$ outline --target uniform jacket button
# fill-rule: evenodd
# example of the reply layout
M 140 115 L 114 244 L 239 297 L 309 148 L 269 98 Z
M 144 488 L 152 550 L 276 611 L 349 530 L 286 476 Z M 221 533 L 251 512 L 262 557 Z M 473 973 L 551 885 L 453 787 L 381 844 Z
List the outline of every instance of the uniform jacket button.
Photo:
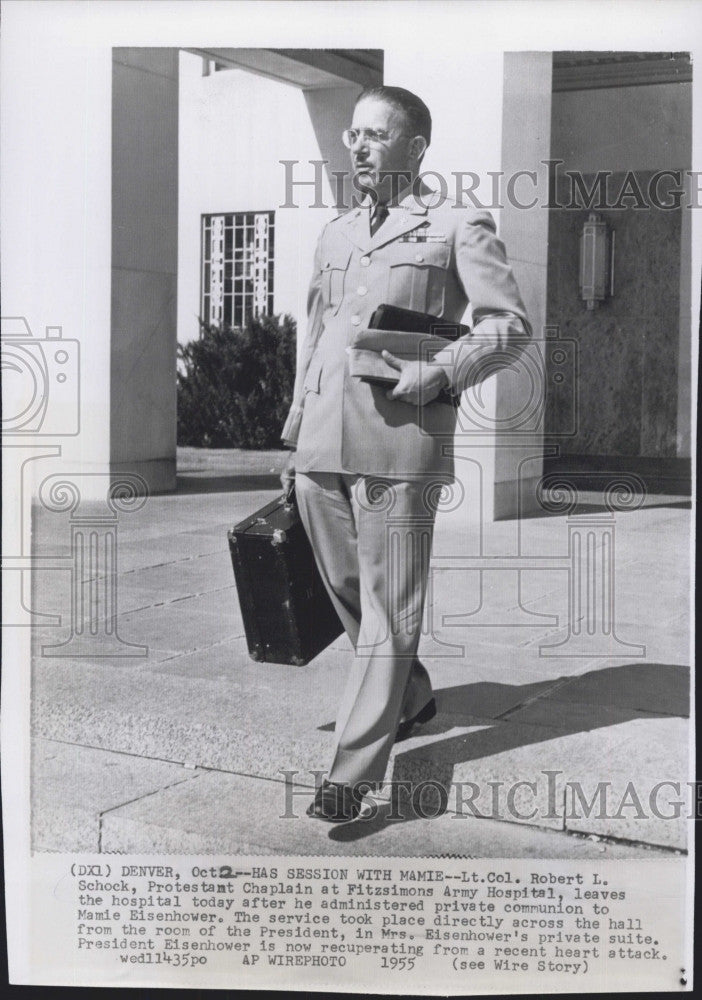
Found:
M 367 256 L 363 256 L 362 258 L 361 256 L 359 263 L 363 266 L 368 266 L 370 263 L 370 258 Z
M 360 325 L 361 321 L 360 316 L 355 314 L 351 317 L 351 321 L 352 325 L 356 326 Z
M 418 262 L 422 262 L 424 261 L 424 257 L 422 254 L 418 253 L 416 255 L 416 259 Z
M 364 296 L 367 294 L 367 290 L 366 286 L 362 285 L 360 286 L 359 286 L 357 290 L 357 294 L 360 296 Z

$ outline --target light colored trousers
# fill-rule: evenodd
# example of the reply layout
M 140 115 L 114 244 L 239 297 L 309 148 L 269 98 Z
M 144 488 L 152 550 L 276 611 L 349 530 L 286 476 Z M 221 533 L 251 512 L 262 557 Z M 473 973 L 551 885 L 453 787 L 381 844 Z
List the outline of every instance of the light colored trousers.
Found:
M 416 656 L 421 630 L 435 512 L 431 479 L 402 481 L 380 477 L 328 473 L 296 473 L 296 496 L 301 518 L 311 542 L 322 578 L 356 652 L 336 719 L 336 745 L 328 780 L 336 782 L 382 783 L 399 722 L 416 715 L 433 697 L 429 675 Z

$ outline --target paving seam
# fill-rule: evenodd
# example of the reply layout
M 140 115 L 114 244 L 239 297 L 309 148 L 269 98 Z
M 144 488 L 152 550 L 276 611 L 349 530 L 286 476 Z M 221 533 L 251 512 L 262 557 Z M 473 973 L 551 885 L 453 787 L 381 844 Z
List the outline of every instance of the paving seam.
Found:
M 231 635 L 207 646 L 198 647 L 180 652 L 175 653 L 167 658 L 155 662 L 160 663 L 170 662 L 184 656 L 189 655 L 195 652 L 206 652 L 224 644 L 240 639 L 245 638 L 245 633 L 238 633 L 240 634 Z
M 149 797 L 190 780 L 207 772 L 246 778 L 251 780 L 266 781 L 284 785 L 286 781 L 257 774 L 197 765 L 192 768 L 195 773 L 191 776 L 181 778 L 161 788 L 129 800 L 99 814 L 99 841 L 102 835 L 102 816 L 133 802 Z M 523 824 L 497 818 L 495 821 L 508 823 L 512 826 L 528 827 L 579 837 L 595 836 L 599 840 L 638 846 L 670 853 L 688 853 L 684 850 L 654 843 L 620 838 L 598 833 L 588 834 L 583 831 L 569 830 L 565 823 L 565 788 L 563 794 L 563 827 L 559 830 L 555 830 L 551 827 L 543 827 L 537 823 Z M 136 759 L 167 763 L 187 768 L 188 764 L 180 760 L 157 757 L 82 743 L 46 737 L 38 737 L 48 742 L 54 742 L 65 745 L 97 750 L 107 753 L 114 753 Z M 315 786 L 294 782 L 295 787 L 313 790 Z M 380 797 L 380 801 L 388 801 Z M 536 698 L 529 701 L 540 700 Z
M 185 656 L 200 652 L 207 652 L 221 645 L 241 639 L 246 637 L 244 632 L 230 635 L 207 646 L 193 647 L 186 650 L 178 651 L 167 650 L 171 655 L 164 658 L 152 661 L 154 665 L 169 662 Z M 163 652 L 166 651 L 157 647 L 148 647 L 152 651 Z M 38 660 L 44 658 L 35 652 L 34 655 Z M 96 666 L 91 661 L 88 666 Z M 130 614 L 134 612 L 126 612 L 123 614 Z M 148 609 L 138 609 L 141 610 L 150 610 Z
M 575 838 L 586 839 L 590 839 L 595 838 L 598 842 L 615 844 L 625 846 L 637 847 L 652 851 L 656 851 L 668 854 L 688 856 L 687 849 L 673 847 L 645 841 L 638 841 L 626 838 L 619 838 L 608 834 L 590 833 L 570 829 L 566 826 L 563 831 L 553 831 L 558 833 L 562 832 L 568 836 Z
M 534 703 L 545 700 L 550 700 L 556 692 L 578 681 L 582 675 L 574 675 L 570 677 L 565 677 L 555 681 L 553 685 L 544 691 L 508 709 L 493 718 L 500 721 L 510 721 L 513 714 Z M 557 704 L 569 705 L 573 704 L 597 707 L 608 709 L 620 707 L 623 711 L 630 710 L 638 712 L 640 717 L 648 719 L 671 718 L 690 719 L 689 713 L 683 716 L 678 712 L 667 712 L 662 709 L 652 710 L 625 705 L 619 706 L 610 702 L 596 702 L 568 701 L 562 702 L 555 698 Z M 545 723 L 536 723 L 532 722 L 527 725 L 549 729 L 553 727 Z M 634 721 L 638 720 L 626 718 L 621 722 Z M 569 735 L 567 729 L 564 734 Z M 592 733 L 592 729 L 586 731 Z
M 215 555 L 222 555 L 222 548 L 209 552 L 203 553 L 196 555 L 191 555 L 168 561 L 154 564 L 149 564 L 118 572 L 117 579 L 133 575 L 147 570 L 161 568 L 168 566 L 180 565 L 181 563 L 193 561 L 204 558 L 209 558 Z M 99 581 L 103 581 L 112 577 L 107 574 L 97 574 L 99 575 L 85 577 L 83 582 L 88 582 L 92 580 Z
M 173 604 L 187 600 L 235 589 L 233 583 L 232 585 L 220 588 L 210 591 L 204 591 L 185 595 L 123 611 L 118 613 L 118 618 L 144 611 L 167 607 Z M 92 625 L 101 624 L 103 620 L 91 619 L 84 624 Z
M 202 553 L 195 555 L 190 555 L 159 563 L 141 567 L 137 567 L 118 573 L 118 577 L 127 576 L 143 571 L 145 569 L 153 569 L 193 561 L 204 558 L 208 558 L 214 555 L 221 555 L 224 549 L 220 548 L 209 552 Z
M 530 698 L 526 698 L 523 702 L 509 708 L 495 718 L 501 721 L 508 721 L 511 714 L 519 711 L 525 707 L 549 696 L 554 692 L 572 682 L 574 678 L 561 678 L 554 681 L 553 684 L 541 693 L 537 694 Z M 542 726 L 542 728 L 550 728 L 547 726 Z
M 590 833 L 570 829 L 565 825 L 560 829 L 533 823 L 529 824 L 514 822 L 494 817 L 472 816 L 474 820 L 487 819 L 497 823 L 504 823 L 512 827 L 516 826 L 526 831 L 532 828 L 557 835 L 564 834 L 574 839 L 587 840 L 594 838 L 597 842 L 617 844 L 677 854 L 688 854 L 685 850 L 652 843 L 625 838 L 619 838 L 605 834 Z M 242 772 L 223 771 L 219 769 L 203 767 L 198 769 L 200 777 L 205 773 L 231 775 L 259 781 L 266 781 L 278 784 L 286 783 L 274 778 Z M 127 805 L 152 796 L 183 783 L 189 779 L 185 779 L 168 784 L 162 789 L 141 796 L 122 804 Z M 313 791 L 314 787 L 294 781 L 293 787 Z M 453 810 L 448 809 L 440 816 L 449 815 L 464 817 L 462 813 L 457 813 Z M 383 804 L 391 801 L 381 795 L 376 795 L 376 800 Z M 105 811 L 101 816 L 123 806 L 117 806 Z M 279 854 L 279 848 L 271 845 L 269 849 Z M 563 793 L 563 806 L 565 811 L 566 793 L 564 788 Z
M 154 564 L 148 563 L 144 565 L 121 571 L 118 574 L 118 578 L 141 572 L 145 570 L 156 569 L 171 566 L 179 565 L 186 562 L 193 561 L 204 558 L 210 558 L 213 556 L 222 556 L 224 549 L 220 547 L 218 549 L 206 552 L 157 563 Z M 132 544 L 136 546 L 136 541 L 130 543 L 126 541 L 122 545 Z
M 653 852 L 677 855 L 687 855 L 687 850 L 668 846 L 625 838 L 619 838 L 606 834 L 590 833 L 570 829 L 565 826 L 561 829 L 535 824 L 524 824 L 492 817 L 472 816 L 474 820 L 486 819 L 494 823 L 503 823 L 511 828 L 518 827 L 527 835 L 530 829 L 535 829 L 542 833 L 547 833 L 557 836 L 566 836 L 574 840 L 586 841 L 630 847 Z M 273 856 L 282 853 L 279 844 L 263 843 L 259 846 Z M 473 855 L 453 854 L 431 854 L 420 857 L 478 857 Z M 259 780 L 272 781 L 278 783 L 276 779 L 271 779 L 259 776 L 242 774 L 241 776 Z M 441 816 L 464 816 L 447 809 Z M 308 854 L 299 853 L 294 856 L 307 857 L 317 857 L 319 852 Z M 390 801 L 379 796 L 375 800 L 382 805 Z M 220 772 L 215 769 L 201 769 L 221 773 L 230 774 L 234 772 Z M 308 789 L 309 786 L 297 784 L 293 787 Z M 171 787 L 184 782 L 177 782 L 165 787 Z M 150 794 L 158 794 L 158 791 Z
M 215 588 L 211 590 L 201 591 L 177 597 L 172 599 L 167 603 L 171 604 L 190 599 L 211 594 L 221 593 L 225 591 L 234 589 L 235 585 L 233 583 L 226 586 Z
M 84 749 L 89 749 L 109 754 L 124 756 L 137 760 L 151 761 L 161 763 L 167 763 L 198 774 L 207 771 L 214 771 L 225 774 L 236 774 L 240 772 L 232 772 L 200 765 L 192 765 L 181 760 L 176 760 L 169 758 L 165 758 L 108 747 L 50 737 L 36 735 L 33 739 Z M 276 779 L 267 779 L 262 776 L 250 775 L 243 775 L 249 777 L 260 777 L 264 780 L 278 780 Z M 140 796 L 136 799 L 131 801 L 137 801 Z M 183 781 L 188 779 L 184 777 Z M 122 806 L 112 807 L 119 808 Z
M 103 819 L 110 813 L 124 807 L 160 794 L 168 789 L 195 779 L 200 777 L 200 773 L 196 772 L 185 778 L 179 779 L 151 792 L 146 793 L 135 797 L 131 799 L 102 811 L 98 812 L 98 853 L 102 853 Z M 141 759 L 152 759 L 150 758 L 138 758 Z
M 267 781 L 279 784 L 285 784 L 285 780 L 252 773 L 226 770 L 203 765 L 188 765 L 182 761 L 134 753 L 128 751 L 58 739 L 54 737 L 36 736 L 33 738 L 48 743 L 52 743 L 84 749 L 89 749 L 109 754 L 114 754 L 128 757 L 132 759 L 166 763 L 181 767 L 192 772 L 192 776 L 200 776 L 205 773 L 210 773 L 238 776 L 256 780 Z M 162 788 L 103 811 L 106 813 L 129 803 L 159 792 L 190 779 L 182 778 Z M 295 787 L 314 790 L 315 786 L 294 782 Z
M 207 773 L 227 775 L 284 785 L 286 781 L 246 772 L 226 771 L 215 768 L 198 766 L 191 775 L 178 779 L 150 792 L 140 795 L 98 813 L 98 853 L 102 853 L 103 820 L 111 813 L 124 807 L 149 798 L 200 777 Z M 558 835 L 564 834 L 575 839 L 587 840 L 593 838 L 602 843 L 612 843 L 678 855 L 687 855 L 687 850 L 663 845 L 603 834 L 588 833 L 570 829 L 565 825 L 565 814 L 563 829 L 533 824 L 518 823 L 493 817 L 486 817 L 493 821 L 519 827 L 527 831 L 532 828 Z M 45 740 L 66 745 L 98 750 L 107 753 L 113 753 L 142 760 L 150 760 L 184 766 L 180 762 L 162 758 L 148 757 L 117 750 L 109 750 L 104 748 L 58 740 Z M 313 791 L 315 786 L 294 782 L 293 787 Z M 450 813 L 456 816 L 461 815 L 452 810 L 447 810 L 442 816 Z M 390 800 L 380 796 L 376 796 L 382 804 Z M 565 811 L 565 792 L 564 788 L 563 793 L 563 806 Z M 476 821 L 485 817 L 473 816 Z M 270 848 L 278 854 L 279 848 Z
M 134 614 L 139 612 L 156 608 L 168 607 L 176 603 L 212 594 L 222 593 L 225 591 L 234 590 L 234 584 L 228 586 L 181 596 L 164 601 L 131 609 L 127 611 L 120 612 L 117 618 L 121 618 L 127 615 Z

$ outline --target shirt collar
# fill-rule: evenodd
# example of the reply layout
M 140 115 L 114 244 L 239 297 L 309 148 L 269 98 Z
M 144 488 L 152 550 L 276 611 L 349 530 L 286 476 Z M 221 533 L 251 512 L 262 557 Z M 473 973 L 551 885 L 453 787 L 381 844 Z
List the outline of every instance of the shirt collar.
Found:
M 393 202 L 387 204 L 390 210 L 401 208 L 414 214 L 426 214 L 427 208 L 435 205 L 441 199 L 441 192 L 433 190 L 420 181 L 419 188 L 415 192 L 415 183 L 410 184 L 403 188 L 399 195 Z M 367 210 L 371 215 L 375 203 L 369 194 L 364 194 L 359 204 L 360 209 Z

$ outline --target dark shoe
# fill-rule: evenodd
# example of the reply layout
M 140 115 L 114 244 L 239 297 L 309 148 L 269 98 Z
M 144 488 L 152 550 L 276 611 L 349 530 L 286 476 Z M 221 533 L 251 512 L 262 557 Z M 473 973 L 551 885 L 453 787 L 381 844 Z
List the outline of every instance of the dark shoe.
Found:
M 355 787 L 347 784 L 324 781 L 317 791 L 313 803 L 307 808 L 307 815 L 311 817 L 334 823 L 348 822 L 357 818 L 361 811 L 363 796 L 357 792 Z
M 409 738 L 415 725 L 423 724 L 431 720 L 437 713 L 435 700 L 433 697 L 415 716 L 401 723 L 398 727 L 395 739 L 395 743 L 401 742 Z

